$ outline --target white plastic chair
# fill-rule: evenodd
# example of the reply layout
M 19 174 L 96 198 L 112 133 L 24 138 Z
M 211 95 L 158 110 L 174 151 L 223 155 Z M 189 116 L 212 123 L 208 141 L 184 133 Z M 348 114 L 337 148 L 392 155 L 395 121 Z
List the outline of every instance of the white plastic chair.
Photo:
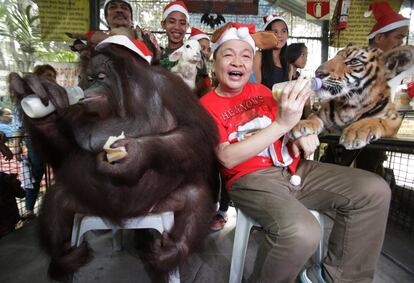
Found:
M 113 236 L 113 249 L 118 252 L 122 246 L 122 235 L 120 230 L 125 229 L 146 229 L 150 228 L 155 229 L 162 234 L 164 231 L 169 232 L 174 224 L 174 212 L 164 212 L 159 214 L 149 214 L 144 216 L 127 219 L 122 226 L 115 225 L 106 219 L 100 217 L 75 214 L 72 231 L 71 246 L 79 246 L 82 242 L 84 234 L 91 230 L 112 230 Z M 180 283 L 179 268 L 169 273 L 169 283 Z M 75 279 L 75 275 L 74 273 L 73 279 Z
M 257 222 L 247 215 L 243 213 L 240 209 L 236 208 L 237 214 L 236 226 L 233 247 L 231 262 L 230 274 L 229 283 L 240 283 L 242 279 L 243 275 L 244 266 L 250 231 L 253 226 L 261 227 Z M 323 218 L 318 212 L 314 210 L 309 210 L 315 217 L 318 221 L 320 225 L 321 231 L 321 239 L 317 250 L 313 256 L 314 262 L 319 265 L 322 261 L 323 255 L 324 222 Z

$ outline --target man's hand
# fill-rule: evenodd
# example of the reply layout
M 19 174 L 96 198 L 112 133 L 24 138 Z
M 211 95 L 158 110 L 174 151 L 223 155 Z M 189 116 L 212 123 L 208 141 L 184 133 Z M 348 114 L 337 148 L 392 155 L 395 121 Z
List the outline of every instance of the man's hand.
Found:
M 301 77 L 297 81 L 288 84 L 284 89 L 279 102 L 280 112 L 278 116 L 278 122 L 281 126 L 289 131 L 298 123 L 302 115 L 304 106 L 306 102 L 312 93 L 309 82 L 305 83 Z
M 306 136 L 303 136 L 299 138 L 293 142 L 293 147 L 292 147 L 295 157 L 299 156 L 301 148 L 304 152 L 305 158 L 309 157 L 317 148 L 320 144 L 318 136 L 314 134 Z

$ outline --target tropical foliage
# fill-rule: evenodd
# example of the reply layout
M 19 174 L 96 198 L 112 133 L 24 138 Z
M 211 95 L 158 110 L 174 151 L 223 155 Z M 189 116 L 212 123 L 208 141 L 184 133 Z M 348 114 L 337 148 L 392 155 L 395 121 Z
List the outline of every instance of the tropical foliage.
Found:
M 59 44 L 52 42 L 42 42 L 40 31 L 40 23 L 36 4 L 31 1 L 7 0 L 0 5 L 0 35 L 10 39 L 7 47 L 1 53 L 9 53 L 15 62 L 17 69 L 23 72 L 30 71 L 36 61 L 74 62 L 78 59 L 75 53 L 60 48 Z

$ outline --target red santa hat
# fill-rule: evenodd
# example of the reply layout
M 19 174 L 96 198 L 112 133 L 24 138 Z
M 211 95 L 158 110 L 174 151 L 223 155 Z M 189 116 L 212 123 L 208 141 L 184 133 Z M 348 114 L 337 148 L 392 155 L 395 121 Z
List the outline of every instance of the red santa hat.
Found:
M 368 11 L 364 13 L 364 16 L 367 17 L 371 16 L 373 14 L 375 18 L 376 22 L 369 34 L 367 39 L 372 39 L 378 34 L 390 31 L 401 27 L 410 25 L 410 20 L 395 12 L 392 8 L 388 2 L 377 2 L 370 4 Z
M 107 7 L 109 3 L 114 2 L 122 2 L 128 5 L 131 15 L 131 21 L 133 17 L 132 7 L 128 0 L 106 0 L 104 4 L 104 14 L 106 19 L 107 15 Z
M 152 54 L 147 47 L 142 41 L 138 40 L 132 39 L 124 35 L 115 35 L 107 38 L 96 45 L 95 49 L 99 51 L 100 49 L 104 48 L 108 45 L 110 44 L 114 44 L 123 46 L 136 53 L 140 57 L 146 61 L 150 64 L 152 59 Z
M 263 30 L 265 30 L 269 24 L 270 24 L 274 21 L 279 20 L 285 23 L 286 27 L 288 27 L 288 23 L 287 22 L 283 17 L 278 14 L 270 14 L 272 15 L 263 16 L 264 26 L 263 25 Z
M 195 40 L 206 39 L 210 40 L 209 36 L 207 34 L 200 30 L 194 27 L 191 28 L 191 33 L 189 39 L 190 40 Z
M 225 42 L 231 40 L 239 40 L 247 42 L 252 48 L 255 53 L 256 46 L 255 42 L 252 36 L 253 33 L 255 33 L 255 26 L 251 24 L 243 24 L 235 22 L 231 22 L 222 27 L 215 31 L 212 37 L 212 49 L 213 53 Z
M 407 84 L 407 88 L 406 92 L 408 96 L 412 99 L 414 99 L 414 81 L 411 82 Z
M 269 148 L 270 155 L 275 166 L 282 167 L 287 167 L 291 174 L 290 183 L 295 186 L 299 186 L 301 183 L 301 177 L 296 174 L 297 168 L 299 164 L 300 159 L 300 155 L 295 157 L 292 149 L 292 145 L 287 135 L 284 136 L 284 137 L 278 140 L 272 145 Z
M 162 17 L 162 20 L 165 20 L 168 16 L 170 14 L 173 12 L 177 11 L 183 13 L 186 17 L 188 23 L 189 21 L 189 13 L 187 8 L 184 2 L 182 1 L 174 1 L 170 3 L 164 8 L 164 9 Z

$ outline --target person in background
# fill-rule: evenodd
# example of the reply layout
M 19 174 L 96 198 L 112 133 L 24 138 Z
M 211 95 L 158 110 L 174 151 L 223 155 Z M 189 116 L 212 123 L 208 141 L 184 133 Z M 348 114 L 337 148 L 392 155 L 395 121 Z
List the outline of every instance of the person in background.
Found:
M 133 18 L 132 7 L 128 0 L 106 0 L 104 4 L 104 16 L 108 26 L 110 32 L 114 29 L 118 29 L 122 28 L 129 29 L 133 33 Z M 110 36 L 108 32 L 100 31 L 88 31 L 85 35 L 92 44 L 95 45 Z M 134 38 L 135 34 L 128 34 Z
M 45 164 L 43 160 L 40 156 L 33 148 L 30 138 L 23 138 L 27 149 L 27 155 L 28 167 L 30 172 L 25 179 L 23 183 L 25 184 L 25 212 L 22 216 L 22 218 L 27 219 L 33 218 L 35 216 L 34 209 L 38 196 L 42 179 L 45 172 Z M 41 79 L 50 81 L 52 82 L 56 82 L 57 72 L 52 66 L 48 64 L 34 66 L 33 74 Z
M 16 229 L 22 228 L 23 223 L 19 214 L 18 204 L 17 206 L 16 198 L 24 198 L 24 191 L 21 187 L 20 181 L 18 179 L 16 173 L 10 173 L 0 172 L 0 233 L 0 237 L 1 237 Z
M 157 64 L 161 55 L 161 51 L 155 36 L 149 31 L 147 29 L 141 28 L 138 25 L 134 27 L 133 22 L 133 11 L 129 0 L 106 0 L 104 4 L 104 15 L 110 32 L 104 31 L 88 31 L 85 35 L 81 36 L 69 33 L 67 35 L 76 39 L 71 47 L 72 51 L 80 52 L 81 58 L 88 58 L 90 55 L 90 50 L 84 41 L 88 41 L 93 46 L 94 46 L 111 35 L 120 34 L 143 41 L 153 54 L 153 64 Z
M 298 70 L 299 69 L 303 69 L 305 66 L 307 62 L 308 51 L 306 45 L 303 43 L 291 43 L 287 48 L 286 53 L 287 61 L 289 65 L 289 80 L 296 80 L 299 78 L 300 74 Z
M 374 48 L 378 48 L 385 52 L 402 45 L 405 37 L 406 39 L 409 30 L 410 20 L 395 12 L 388 2 L 382 1 L 384 2 L 375 2 L 370 5 L 367 15 L 373 15 L 376 21 L 376 22 L 367 36 L 370 46 Z M 324 162 L 349 166 L 355 160 L 355 167 L 373 172 L 381 176 L 386 177 L 386 172 L 383 166 L 383 162 L 387 159 L 386 153 L 382 150 L 369 148 L 364 148 L 360 150 L 345 150 L 341 145 L 327 145 L 324 155 L 319 159 Z
M 16 155 L 17 159 L 19 156 L 19 145 L 20 141 L 18 137 L 20 132 L 20 126 L 21 128 L 20 122 L 16 113 L 14 113 L 11 109 L 3 107 L 5 108 L 0 108 L 0 132 L 2 132 L 9 141 L 9 145 L 13 155 Z
M 249 83 L 256 43 L 250 34 L 254 33 L 254 25 L 245 25 L 238 23 L 228 23 L 213 34 L 212 38 L 218 38 L 213 44 L 213 66 L 219 85 L 201 98 L 200 102 L 211 115 L 217 126 L 219 134 L 219 144 L 216 151 L 221 164 L 221 171 L 226 180 L 226 187 L 235 206 L 259 223 L 265 236 L 259 247 L 252 276 L 248 282 L 294 282 L 307 261 L 316 250 L 321 236 L 319 223 L 309 210 L 332 211 L 336 213 L 326 255 L 321 266 L 314 265 L 303 272 L 300 278 L 303 282 L 368 282 L 372 281 L 384 238 L 390 200 L 389 186 L 378 176 L 366 171 L 308 160 L 300 159 L 299 148 L 303 149 L 307 157 L 320 145 L 317 135 L 303 137 L 293 142 L 283 137 L 299 122 L 306 101 L 312 93 L 308 82 L 304 83 L 302 78 L 288 84 L 282 94 L 279 103 L 274 99 L 270 90 L 261 84 Z M 263 44 L 264 38 L 257 43 Z
M 197 88 L 204 90 L 198 96 L 200 97 L 206 93 L 212 85 L 211 64 L 211 54 L 210 39 L 208 35 L 199 29 L 192 27 L 190 37 L 187 39 L 192 40 L 197 40 L 200 45 L 204 63 L 203 68 L 200 72 L 198 72 L 202 79 L 200 77 Z
M 375 2 L 370 5 L 368 14 L 372 14 L 376 21 L 367 37 L 371 47 L 378 48 L 385 52 L 397 47 L 403 45 L 404 41 L 408 34 L 410 24 L 410 20 L 395 12 L 387 1 Z M 383 163 L 387 157 L 384 150 L 365 148 L 360 151 L 356 158 L 355 164 L 357 168 L 367 170 L 378 174 L 385 177 L 385 174 Z
M 276 47 L 271 49 L 257 51 L 254 60 L 254 64 L 253 68 L 256 82 L 264 85 L 271 89 L 274 84 L 290 80 L 289 79 L 289 65 L 286 59 L 286 54 L 288 34 L 288 24 L 284 18 L 276 14 L 274 14 L 263 17 L 264 23 L 263 29 L 267 31 L 273 31 L 278 37 L 278 43 Z
M 3 107 L 5 108 L 0 108 L 0 132 L 1 132 L 7 137 L 11 137 L 14 135 L 15 131 L 15 128 L 14 130 L 12 124 L 11 126 L 13 119 L 13 115 L 12 111 L 8 108 Z
M 160 66 L 166 69 L 169 70 L 178 62 L 171 62 L 168 56 L 181 47 L 184 43 L 184 38 L 189 27 L 189 13 L 187 8 L 183 1 L 173 1 L 164 8 L 162 17 L 161 26 L 165 30 L 168 41 L 166 48 L 161 48 L 161 53 Z M 196 93 L 197 97 L 201 97 L 209 86 L 208 80 L 206 84 L 206 78 L 208 74 L 203 56 L 203 68 L 197 69 L 195 93 Z
M 306 45 L 303 43 L 293 43 L 287 46 L 286 55 L 286 59 L 289 65 L 289 80 L 297 80 L 300 75 L 298 69 L 303 69 L 307 63 L 307 59 L 308 51 Z M 302 118 L 303 119 L 309 116 L 312 112 L 311 102 L 310 98 L 305 105 L 303 113 Z
M 205 59 L 210 60 L 211 54 L 210 38 L 209 37 L 206 33 L 199 29 L 192 26 L 190 36 L 188 39 L 191 40 L 197 40 L 199 43 L 200 44 L 202 53 Z
M 33 69 L 33 74 L 42 79 L 57 83 L 56 82 L 57 76 L 57 72 L 52 66 L 48 64 L 43 64 L 45 65 L 39 65 L 35 66 L 34 71 Z
M 410 19 L 405 18 L 401 15 L 395 12 L 391 7 L 389 3 L 384 1 L 385 2 L 377 2 L 373 3 L 369 6 L 369 10 L 367 14 L 373 14 L 377 23 L 373 27 L 368 35 L 369 45 L 380 49 L 385 52 L 402 45 L 404 38 L 406 38 L 408 34 L 410 23 Z
M 165 31 L 167 36 L 168 42 L 166 47 L 161 49 L 161 59 L 160 63 L 164 68 L 171 69 L 171 67 L 165 64 L 167 59 L 168 61 L 168 56 L 184 44 L 184 38 L 189 27 L 189 12 L 183 1 L 173 1 L 164 8 L 162 17 L 161 26 Z
M 20 181 L 18 179 L 16 174 L 8 174 L 4 172 L 0 172 L 0 238 L 13 230 L 21 228 L 23 223 L 20 219 L 19 211 L 16 200 L 16 197 L 20 198 L 24 198 L 24 191 L 21 187 Z M 9 161 L 13 159 L 14 154 L 6 144 L 7 140 L 7 135 L 0 130 L 0 160 L 3 154 L 5 160 Z M 0 108 L 0 126 L 3 122 L 10 123 L 12 120 L 11 110 L 7 108 Z M 10 131 L 10 127 L 3 127 L 8 131 Z M 9 136 L 12 136 L 13 132 L 9 133 Z
M 13 159 L 13 153 L 10 149 L 6 144 L 7 140 L 7 137 L 5 133 L 1 131 L 0 132 L 0 151 L 1 153 L 4 157 L 6 161 L 11 161 L 9 160 Z M 1 112 L 1 108 L 0 110 Z

